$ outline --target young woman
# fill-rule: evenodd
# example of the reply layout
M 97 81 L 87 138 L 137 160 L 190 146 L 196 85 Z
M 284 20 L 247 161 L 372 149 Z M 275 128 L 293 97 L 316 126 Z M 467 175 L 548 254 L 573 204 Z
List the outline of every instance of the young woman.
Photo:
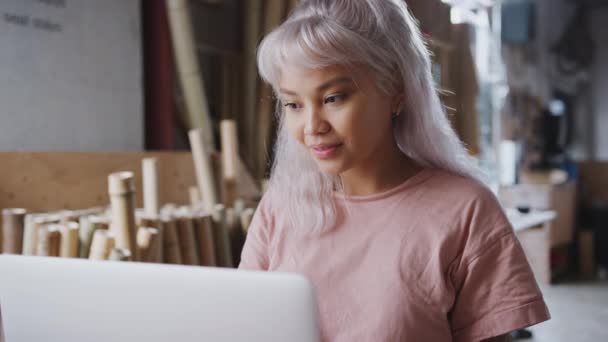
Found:
M 302 273 L 312 280 L 317 292 L 323 341 L 470 341 L 503 340 L 509 332 L 549 319 L 549 314 L 522 250 L 507 219 L 493 194 L 485 187 L 477 169 L 451 128 L 433 85 L 429 54 L 403 0 L 302 0 L 290 17 L 262 41 L 258 53 L 260 75 L 271 84 L 278 98 L 279 132 L 269 187 L 254 217 L 242 255 L 241 268 Z

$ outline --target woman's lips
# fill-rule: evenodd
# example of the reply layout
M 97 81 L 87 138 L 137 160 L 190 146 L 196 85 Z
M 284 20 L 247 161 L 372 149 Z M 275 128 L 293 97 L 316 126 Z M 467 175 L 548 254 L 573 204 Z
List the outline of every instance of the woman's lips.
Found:
M 312 147 L 313 154 L 318 158 L 321 159 L 327 159 L 333 157 L 338 149 L 342 144 L 333 144 L 329 145 L 316 145 Z

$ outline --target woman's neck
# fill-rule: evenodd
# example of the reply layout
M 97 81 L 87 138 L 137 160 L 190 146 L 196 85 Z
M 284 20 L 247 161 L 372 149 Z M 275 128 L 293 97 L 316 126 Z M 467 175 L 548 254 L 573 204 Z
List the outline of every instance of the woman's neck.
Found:
M 384 149 L 384 153 L 375 153 L 364 163 L 347 171 L 340 175 L 343 187 L 343 191 L 346 195 L 355 196 L 365 196 L 383 192 L 391 189 L 400 184 L 418 172 L 421 168 L 410 158 L 403 153 L 393 141 L 389 149 Z

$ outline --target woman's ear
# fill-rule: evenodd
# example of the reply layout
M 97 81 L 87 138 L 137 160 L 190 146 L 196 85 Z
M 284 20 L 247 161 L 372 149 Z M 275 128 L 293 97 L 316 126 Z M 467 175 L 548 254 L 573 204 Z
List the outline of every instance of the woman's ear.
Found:
M 391 103 L 391 113 L 398 113 L 402 111 L 404 106 L 404 98 L 402 94 L 394 95 Z

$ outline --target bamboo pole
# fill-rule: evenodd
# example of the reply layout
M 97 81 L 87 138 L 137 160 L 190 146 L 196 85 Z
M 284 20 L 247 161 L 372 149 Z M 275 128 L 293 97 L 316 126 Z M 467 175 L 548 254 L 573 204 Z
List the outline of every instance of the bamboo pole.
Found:
M 274 101 L 272 95 L 272 90 L 270 86 L 266 84 L 261 84 L 259 90 L 259 98 L 257 110 L 257 121 L 256 119 L 258 139 L 255 141 L 256 145 L 256 176 L 261 177 L 265 174 L 268 157 L 268 147 L 272 123 L 272 119 L 274 111 Z M 286 4 L 284 0 L 266 0 L 265 13 L 264 11 L 263 34 L 266 35 L 283 21 L 286 10 Z
M 244 49 L 244 91 L 243 95 L 244 100 L 243 109 L 244 114 L 241 118 L 243 125 L 242 130 L 244 133 L 244 145 L 245 151 L 244 155 L 250 167 L 256 167 L 256 145 L 255 141 L 257 128 L 256 124 L 257 96 L 258 76 L 256 64 L 256 50 L 261 33 L 261 19 L 260 14 L 263 8 L 263 4 L 262 0 L 249 0 L 244 2 L 245 24 L 243 25 Z
M 192 26 L 190 12 L 187 0 L 167 0 L 167 8 L 176 64 L 188 114 L 190 123 L 190 128 L 196 128 L 201 129 L 202 140 L 208 150 L 215 151 L 215 145 L 213 139 L 213 131 L 208 109 L 208 104 L 203 81 L 198 65 L 197 57 L 195 47 L 195 41 Z
M 139 260 L 136 251 L 136 229 L 134 213 L 134 193 L 135 191 L 133 178 L 134 176 L 132 172 L 118 172 L 108 175 L 108 186 L 112 210 L 112 222 L 111 229 L 115 237 L 117 247 L 127 249 L 131 251 L 135 260 Z
M 177 218 L 177 228 L 179 243 L 181 247 L 181 252 L 183 264 L 190 265 L 200 265 L 196 243 L 194 233 L 193 221 L 191 217 L 185 215 Z
M 194 231 L 200 263 L 203 266 L 217 266 L 216 260 L 212 227 L 213 223 L 211 215 L 206 215 L 201 215 L 195 216 L 195 220 Z
M 163 259 L 165 263 L 174 264 L 182 264 L 182 261 L 176 223 L 174 219 L 170 217 L 161 218 L 164 229 L 163 244 L 163 250 L 164 252 Z
M 221 204 L 217 204 L 214 209 L 213 214 L 213 234 L 217 265 L 223 267 L 233 267 L 229 234 L 226 226 L 225 207 Z
M 195 166 L 196 176 L 198 187 L 203 199 L 203 207 L 209 212 L 213 211 L 213 207 L 218 201 L 215 186 L 215 179 L 212 165 L 211 164 L 210 155 L 203 142 L 202 130 L 191 130 L 189 133 L 189 138 Z
M 61 235 L 60 254 L 61 257 L 70 258 L 77 258 L 79 255 L 79 230 L 80 228 L 77 222 L 70 221 L 60 225 L 59 227 L 59 231 Z
M 237 196 L 237 186 L 238 164 L 239 156 L 238 149 L 237 128 L 234 120 L 222 120 L 220 125 L 221 143 L 222 151 L 221 155 L 222 167 L 223 193 L 224 195 L 223 200 L 224 206 L 228 208 L 233 206 Z
M 158 169 L 158 158 L 144 158 L 142 161 L 143 188 L 144 204 L 144 214 L 151 216 L 159 216 L 159 192 Z
M 97 229 L 94 234 L 90 250 L 89 260 L 107 260 L 111 251 L 115 246 L 115 240 L 113 235 L 110 231 L 101 229 Z
M 0 239 L 2 242 L 2 246 L 1 251 L 6 254 L 22 254 L 23 241 L 26 210 L 21 208 L 2 209 L 2 229 L 0 232 Z
M 189 188 L 189 194 L 190 204 L 192 208 L 198 208 L 201 203 L 201 198 L 200 193 L 198 187 L 194 186 L 190 187 Z

